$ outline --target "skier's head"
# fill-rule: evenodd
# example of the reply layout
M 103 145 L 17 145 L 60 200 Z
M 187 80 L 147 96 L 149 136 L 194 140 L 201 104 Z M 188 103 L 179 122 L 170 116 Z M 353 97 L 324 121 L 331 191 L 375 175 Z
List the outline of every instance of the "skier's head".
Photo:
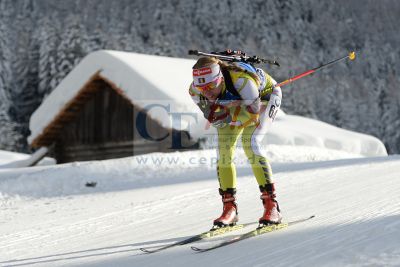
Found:
M 193 67 L 193 84 L 203 95 L 209 99 L 213 100 L 217 98 L 221 91 L 222 86 L 223 78 L 220 65 L 220 60 L 212 57 L 201 57 L 196 63 Z

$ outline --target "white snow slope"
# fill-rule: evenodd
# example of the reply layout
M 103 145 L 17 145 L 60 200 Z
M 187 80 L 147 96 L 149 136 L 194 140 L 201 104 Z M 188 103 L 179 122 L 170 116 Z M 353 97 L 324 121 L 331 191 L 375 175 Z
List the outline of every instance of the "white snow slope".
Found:
M 289 221 L 311 215 L 317 215 L 311 222 L 297 225 L 202 254 L 191 251 L 189 244 L 145 256 L 139 251 L 140 247 L 155 247 L 183 239 L 206 230 L 221 211 L 221 202 L 217 190 L 218 185 L 215 175 L 215 151 L 205 151 L 165 154 L 153 154 L 122 159 L 13 170 L 0 170 L 0 266 L 202 266 L 400 266 L 400 156 L 364 158 L 340 152 L 307 147 L 271 146 L 268 153 L 273 165 L 278 193 L 278 197 L 285 220 Z M 247 163 L 238 161 L 238 199 L 241 222 L 257 221 L 262 213 L 262 207 L 256 182 Z M 220 242 L 226 236 L 195 244 L 200 247 Z M 97 187 L 85 187 L 86 182 L 97 182 Z M 239 150 L 238 158 L 243 158 L 243 152 Z

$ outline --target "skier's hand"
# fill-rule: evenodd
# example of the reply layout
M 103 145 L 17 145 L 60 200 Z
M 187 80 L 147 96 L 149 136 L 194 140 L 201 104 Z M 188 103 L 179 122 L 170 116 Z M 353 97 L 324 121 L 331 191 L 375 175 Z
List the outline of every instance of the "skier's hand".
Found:
M 215 128 L 223 128 L 231 123 L 232 119 L 233 118 L 229 115 L 227 116 L 223 119 L 219 120 L 217 120 L 211 123 Z
M 213 122 L 212 125 L 216 128 L 223 128 L 227 125 L 228 125 L 227 123 L 222 120 L 218 120 L 220 121 Z
M 250 114 L 250 118 L 257 126 L 260 122 L 260 117 L 258 113 L 256 114 Z

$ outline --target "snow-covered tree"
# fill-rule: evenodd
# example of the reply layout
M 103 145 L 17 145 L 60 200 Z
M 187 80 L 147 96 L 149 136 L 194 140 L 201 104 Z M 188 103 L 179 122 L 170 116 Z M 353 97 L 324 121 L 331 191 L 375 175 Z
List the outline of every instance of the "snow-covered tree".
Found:
M 10 118 L 8 113 L 11 102 L 9 95 L 10 89 L 11 75 L 10 62 L 9 58 L 11 54 L 10 49 L 8 33 L 6 28 L 4 24 L 0 22 L 0 149 L 9 150 L 15 149 L 14 137 L 15 131 L 14 126 Z
M 55 24 L 56 20 L 45 17 L 39 20 L 39 25 L 40 25 L 35 33 L 35 38 L 39 44 L 38 81 L 39 79 L 38 90 L 39 95 L 43 97 L 50 93 L 57 85 L 57 81 L 55 77 L 57 76 L 57 68 L 56 64 L 57 58 L 57 47 L 60 40 L 58 36 L 58 31 Z
M 0 8 L 0 46 L 7 46 L 0 52 L 0 56 L 5 59 L 0 62 L 0 100 L 8 98 L 11 105 L 1 108 L 7 111 L 3 117 L 15 122 L 23 136 L 28 135 L 27 124 L 30 115 L 43 99 L 76 65 L 86 54 L 99 49 L 112 49 L 179 57 L 187 57 L 187 49 L 214 51 L 229 48 L 243 50 L 251 54 L 278 60 L 282 67 L 261 66 L 277 80 L 281 81 L 289 77 L 339 57 L 355 49 L 358 55 L 356 61 L 339 65 L 283 88 L 283 107 L 288 113 L 308 116 L 338 125 L 347 129 L 364 132 L 381 138 L 394 154 L 400 151 L 399 135 L 395 128 L 399 123 L 398 116 L 400 53 L 397 17 L 400 12 L 400 1 L 389 0 L 382 3 L 371 0 L 340 0 L 333 2 L 310 0 L 299 1 L 291 0 L 214 1 L 210 0 L 194 1 L 120 0 L 116 1 L 100 0 L 80 0 L 58 1 L 56 5 L 53 0 L 1 0 Z
M 89 48 L 85 38 L 87 37 L 85 29 L 82 24 L 79 15 L 68 15 L 68 16 L 64 23 L 68 24 L 68 27 L 64 27 L 60 35 L 60 42 L 57 48 L 57 55 L 56 70 L 55 79 L 57 84 L 78 64 L 81 59 L 89 53 Z

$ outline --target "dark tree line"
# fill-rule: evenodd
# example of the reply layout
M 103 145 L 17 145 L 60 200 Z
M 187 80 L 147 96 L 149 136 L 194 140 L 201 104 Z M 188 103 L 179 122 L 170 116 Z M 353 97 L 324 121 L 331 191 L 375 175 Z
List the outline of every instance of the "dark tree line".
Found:
M 374 1 L 370 0 L 335 1 L 295 0 L 206 1 L 106 0 L 0 0 L 0 149 L 29 151 L 26 141 L 30 116 L 40 103 L 79 62 L 86 54 L 99 49 L 110 49 L 187 58 L 187 49 L 194 49 L 212 51 L 228 48 L 238 49 L 264 57 L 278 59 L 282 65 L 280 69 L 268 66 L 263 67 L 279 81 L 343 55 L 354 49 L 359 53 L 356 62 L 342 64 L 311 77 L 304 79 L 284 88 L 283 108 L 286 112 L 316 118 L 341 127 L 373 135 L 383 140 L 390 153 L 398 153 L 400 149 L 400 116 L 399 63 L 400 51 L 397 16 L 400 12 L 400 2 L 393 0 Z

